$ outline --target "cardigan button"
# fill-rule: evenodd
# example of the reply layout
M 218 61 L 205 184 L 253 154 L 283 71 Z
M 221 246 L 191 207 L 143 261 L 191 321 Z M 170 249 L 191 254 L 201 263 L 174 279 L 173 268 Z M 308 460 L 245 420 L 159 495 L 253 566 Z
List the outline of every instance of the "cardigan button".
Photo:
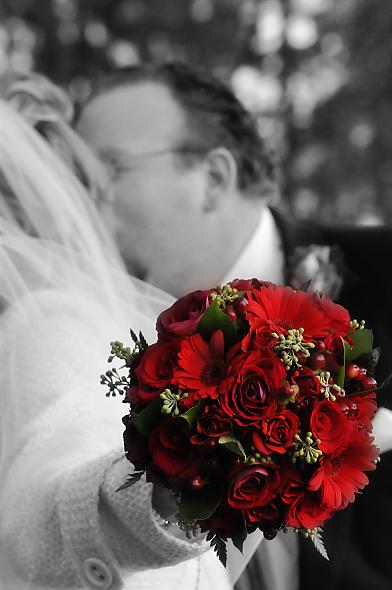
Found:
M 95 588 L 101 590 L 108 590 L 112 585 L 113 579 L 113 575 L 107 565 L 99 559 L 95 558 L 89 558 L 84 561 L 83 566 L 83 571 L 86 581 L 90 584 Z

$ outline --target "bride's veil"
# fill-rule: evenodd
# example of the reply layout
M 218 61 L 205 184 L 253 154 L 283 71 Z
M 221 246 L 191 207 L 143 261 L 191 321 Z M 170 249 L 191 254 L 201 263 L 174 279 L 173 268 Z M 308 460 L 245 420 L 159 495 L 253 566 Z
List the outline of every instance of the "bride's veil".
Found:
M 93 293 L 115 316 L 123 309 L 125 296 L 133 315 L 132 320 L 143 327 L 146 319 L 150 325 L 152 316 L 171 298 L 156 289 L 128 276 L 112 237 L 104 225 L 90 195 L 76 176 L 45 140 L 7 102 L 0 101 L 0 308 L 4 308 L 22 296 L 33 298 L 40 289 L 78 290 L 84 292 L 87 297 Z
M 119 400 L 106 400 L 104 388 L 99 384 L 99 374 L 110 367 L 105 363 L 110 351 L 110 340 L 129 338 L 129 328 L 142 331 L 150 343 L 155 340 L 154 324 L 158 313 L 172 303 L 172 297 L 128 275 L 113 238 L 102 220 L 99 209 L 106 195 L 105 175 L 93 155 L 67 124 L 64 114 L 40 96 L 33 103 L 29 99 L 30 89 L 27 82 L 18 87 L 18 99 L 11 92 L 5 100 L 0 98 L 0 360 L 8 359 L 0 369 L 0 521 L 6 513 L 13 487 L 27 476 L 24 471 L 26 464 L 16 462 L 24 418 L 32 409 L 28 394 L 30 383 L 21 381 L 19 373 L 26 361 L 15 353 L 10 361 L 6 348 L 12 339 L 13 322 L 25 325 L 30 336 L 36 328 L 44 333 L 49 302 L 71 301 L 74 309 L 80 305 L 81 315 L 88 314 L 90 322 L 103 323 L 104 336 L 100 342 L 99 353 L 93 358 L 103 359 L 88 373 L 92 376 L 90 386 L 96 396 L 90 411 L 111 412 L 115 414 L 113 445 L 121 447 L 122 428 L 120 418 L 127 411 Z M 28 468 L 29 486 L 33 486 L 32 478 L 45 477 L 45 468 L 56 465 L 54 449 L 42 464 L 31 453 Z M 0 538 L 0 587 L 7 576 L 7 560 L 3 562 Z M 78 335 L 79 340 L 84 337 L 88 344 L 98 350 L 89 333 Z M 77 440 L 66 443 L 77 446 Z M 56 445 L 64 444 L 60 437 Z M 57 469 L 64 469 L 64 462 Z
M 104 323 L 107 333 L 107 350 L 102 352 L 102 371 L 109 353 L 111 340 L 129 338 L 129 328 L 143 332 L 149 342 L 155 341 L 155 320 L 159 312 L 172 303 L 172 297 L 151 286 L 128 275 L 115 243 L 98 210 L 97 203 L 106 198 L 108 188 L 101 166 L 91 152 L 66 123 L 61 112 L 42 96 L 37 108 L 28 101 L 14 101 L 12 96 L 10 101 L 0 100 L 0 351 L 9 310 L 18 306 L 18 314 L 25 314 L 24 320 L 29 327 L 42 325 L 47 308 L 47 294 L 56 302 L 67 297 L 76 308 L 85 306 L 87 301 L 92 321 Z M 31 87 L 22 87 L 24 94 L 36 92 L 34 79 Z M 46 128 L 41 128 L 44 138 L 33 126 L 46 122 Z M 0 467 L 4 448 L 0 440 Z M 38 121 L 33 118 L 38 109 Z M 46 81 L 50 91 L 53 86 Z M 99 372 L 96 379 L 99 386 Z

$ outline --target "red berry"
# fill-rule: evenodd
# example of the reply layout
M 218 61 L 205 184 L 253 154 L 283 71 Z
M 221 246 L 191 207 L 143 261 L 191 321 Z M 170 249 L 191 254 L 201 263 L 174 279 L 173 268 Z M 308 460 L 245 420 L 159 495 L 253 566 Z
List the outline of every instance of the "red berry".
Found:
M 202 479 L 200 475 L 197 475 L 193 477 L 190 482 L 190 487 L 194 490 L 199 490 L 203 488 L 204 486 L 203 480 Z
M 311 357 L 300 356 L 300 360 L 301 366 L 307 366 L 309 361 L 309 358 Z
M 235 306 L 238 313 L 244 314 L 249 303 L 247 298 L 246 297 L 242 297 L 242 298 L 236 301 Z
M 324 368 L 326 363 L 326 359 L 325 355 L 321 352 L 315 352 L 309 357 L 309 361 L 308 363 L 310 367 L 314 370 L 319 370 Z
M 236 321 L 237 318 L 236 313 L 232 305 L 228 305 L 225 310 L 226 314 L 234 321 Z
M 280 394 L 281 392 L 282 397 L 287 398 L 288 398 L 294 395 L 294 391 L 292 387 L 289 383 L 286 383 L 282 388 Z
M 357 365 L 353 363 L 349 362 L 346 367 L 345 372 L 346 378 L 350 380 L 352 379 L 356 379 L 360 374 L 360 367 Z
M 323 340 L 317 340 L 315 343 L 316 349 L 317 351 L 322 352 L 326 350 L 326 348 L 325 344 Z
M 377 387 L 377 383 L 375 379 L 372 377 L 368 375 L 361 375 L 359 379 L 358 380 L 360 384 L 362 390 L 365 391 L 373 390 Z

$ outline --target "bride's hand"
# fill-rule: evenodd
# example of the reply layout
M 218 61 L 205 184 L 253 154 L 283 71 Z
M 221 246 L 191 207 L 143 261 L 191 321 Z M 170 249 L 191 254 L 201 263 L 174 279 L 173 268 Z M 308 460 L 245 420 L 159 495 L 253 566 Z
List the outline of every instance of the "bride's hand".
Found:
M 375 438 L 375 443 L 380 450 L 381 454 L 386 452 L 392 450 L 392 411 L 382 407 L 378 409 L 378 410 L 373 421 L 373 435 Z

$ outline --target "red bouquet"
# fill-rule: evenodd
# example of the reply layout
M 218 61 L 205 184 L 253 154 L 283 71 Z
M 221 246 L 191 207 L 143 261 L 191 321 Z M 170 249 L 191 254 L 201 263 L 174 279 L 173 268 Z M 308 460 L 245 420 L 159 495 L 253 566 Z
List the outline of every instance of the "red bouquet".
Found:
M 136 470 L 125 485 L 131 485 L 145 473 L 149 480 L 160 483 L 176 493 L 180 526 L 188 531 L 208 531 L 207 537 L 222 561 L 226 560 L 226 542 L 229 538 L 240 551 L 247 534 L 259 528 L 269 540 L 279 531 L 292 527 L 310 537 L 323 553 L 319 529 L 328 518 L 354 501 L 356 493 L 369 482 L 365 472 L 375 469 L 379 451 L 372 443 L 371 422 L 376 410 L 376 382 L 372 375 L 379 352 L 373 349 L 372 333 L 350 317 L 347 310 L 323 296 L 253 280 L 240 280 L 206 291 L 195 291 L 181 298 L 159 316 L 157 322 L 158 341 L 151 345 L 131 332 L 136 345 L 132 351 L 118 342 L 112 343 L 111 362 L 115 356 L 124 361 L 127 374 L 121 377 L 116 369 L 101 376 L 102 383 L 109 386 L 109 394 L 123 393 L 131 411 L 123 420 L 125 426 L 124 439 L 126 454 Z

